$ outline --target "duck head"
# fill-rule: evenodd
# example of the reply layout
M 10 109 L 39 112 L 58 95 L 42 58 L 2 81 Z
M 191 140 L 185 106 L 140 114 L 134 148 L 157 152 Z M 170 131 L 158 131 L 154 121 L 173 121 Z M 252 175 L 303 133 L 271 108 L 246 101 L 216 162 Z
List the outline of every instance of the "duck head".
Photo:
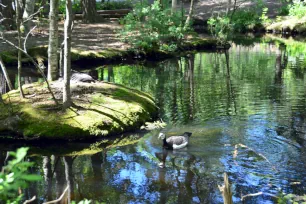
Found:
M 161 139 L 162 140 L 166 138 L 165 134 L 163 133 L 159 133 L 158 139 Z
M 186 132 L 182 135 L 186 136 L 191 137 L 192 133 L 188 132 Z

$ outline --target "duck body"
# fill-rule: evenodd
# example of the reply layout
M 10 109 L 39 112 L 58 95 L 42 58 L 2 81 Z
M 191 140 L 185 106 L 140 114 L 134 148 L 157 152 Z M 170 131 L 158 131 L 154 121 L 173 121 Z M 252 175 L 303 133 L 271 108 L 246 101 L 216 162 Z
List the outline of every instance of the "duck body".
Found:
M 163 148 L 170 150 L 181 149 L 187 146 L 189 142 L 189 137 L 193 134 L 189 132 L 185 132 L 183 135 L 177 136 L 172 136 L 168 138 L 167 139 L 164 133 L 160 133 L 158 138 L 163 140 Z

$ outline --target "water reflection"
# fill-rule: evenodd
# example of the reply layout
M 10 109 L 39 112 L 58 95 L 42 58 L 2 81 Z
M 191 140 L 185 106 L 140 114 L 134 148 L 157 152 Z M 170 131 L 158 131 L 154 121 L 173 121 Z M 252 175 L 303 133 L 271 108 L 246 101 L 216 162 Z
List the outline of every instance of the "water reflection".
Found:
M 277 195 L 280 189 L 286 193 L 305 194 L 306 162 L 306 126 L 305 57 L 301 55 L 291 55 L 288 47 L 282 44 L 278 46 L 271 44 L 254 44 L 250 47 L 233 45 L 229 52 L 221 53 L 200 53 L 160 62 L 152 66 L 137 65 L 111 66 L 101 67 L 88 71 L 95 77 L 101 80 L 118 83 L 150 93 L 155 98 L 160 110 L 160 117 L 169 124 L 165 131 L 170 135 L 189 131 L 194 133 L 187 150 L 162 152 L 161 141 L 156 140 L 157 132 L 151 132 L 137 145 L 113 148 L 97 152 L 89 156 L 34 156 L 29 158 L 38 164 L 30 171 L 37 172 L 44 172 L 44 180 L 31 186 L 27 191 L 27 197 L 37 194 L 44 200 L 59 197 L 69 183 L 69 199 L 79 200 L 87 198 L 110 203 L 218 203 L 223 201 L 216 185 L 222 184 L 222 172 L 228 172 L 230 180 L 233 184 L 235 201 L 239 201 L 242 195 L 261 191 L 267 194 L 247 199 L 247 203 L 271 203 L 275 201 L 271 195 Z M 0 165 L 5 164 L 6 152 L 2 151 L 0 155 Z M 165 168 L 158 168 L 158 157 L 165 162 Z

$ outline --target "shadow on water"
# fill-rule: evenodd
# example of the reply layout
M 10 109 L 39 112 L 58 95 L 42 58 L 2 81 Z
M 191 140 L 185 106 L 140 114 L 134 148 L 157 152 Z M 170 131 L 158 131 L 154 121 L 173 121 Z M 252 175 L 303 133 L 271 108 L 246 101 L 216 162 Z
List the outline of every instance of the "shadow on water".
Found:
M 200 53 L 156 63 L 153 67 L 140 64 L 130 65 L 114 65 L 100 67 L 86 71 L 98 79 L 117 83 L 143 91 L 152 95 L 160 108 L 159 116 L 169 124 L 163 131 L 169 136 L 179 134 L 187 131 L 194 133 L 187 148 L 177 151 L 162 151 L 161 141 L 157 140 L 158 131 L 151 131 L 135 144 L 122 146 L 112 146 L 93 151 L 95 144 L 89 145 L 86 150 L 79 149 L 74 154 L 63 151 L 67 146 L 56 146 L 63 154 L 47 153 L 40 149 L 27 158 L 37 164 L 30 170 L 35 173 L 43 172 L 44 178 L 41 182 L 33 183 L 25 192 L 27 198 L 37 194 L 42 202 L 58 197 L 70 182 L 69 198 L 79 200 L 86 198 L 108 203 L 222 203 L 222 197 L 217 186 L 223 183 L 223 172 L 227 172 L 233 188 L 234 202 L 239 202 L 241 196 L 252 193 L 265 192 L 261 196 L 247 198 L 246 203 L 273 203 L 276 199 L 269 195 L 277 195 L 281 192 L 302 195 L 306 193 L 306 174 L 304 170 L 306 166 L 306 128 L 305 55 L 293 55 L 289 48 L 283 44 L 279 45 L 255 43 L 248 47 L 234 44 L 227 53 Z M 4 166 L 7 148 L 0 152 L 0 166 Z M 34 81 L 29 73 L 23 80 Z M 164 160 L 165 168 L 158 167 L 160 160 Z

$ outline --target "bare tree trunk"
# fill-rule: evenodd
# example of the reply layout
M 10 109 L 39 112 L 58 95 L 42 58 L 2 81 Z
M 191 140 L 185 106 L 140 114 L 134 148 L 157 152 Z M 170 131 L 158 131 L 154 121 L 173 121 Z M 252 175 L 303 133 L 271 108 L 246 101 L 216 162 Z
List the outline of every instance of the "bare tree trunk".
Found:
M 175 12 L 177 9 L 177 0 L 172 0 L 172 5 L 171 9 L 172 7 L 172 12 Z
M 193 14 L 194 8 L 194 0 L 191 0 L 190 9 L 189 8 L 189 13 L 186 20 L 185 24 L 184 28 L 185 26 L 185 30 L 189 25 Z
M 6 68 L 4 64 L 1 55 L 0 58 L 0 65 L 2 69 L 3 73 L 9 88 L 9 90 L 13 90 L 13 87 L 10 79 L 7 72 Z
M 71 40 L 72 10 L 72 5 L 71 0 L 66 0 L 66 15 L 64 33 L 64 78 L 63 97 L 63 109 L 68 109 L 71 105 L 71 97 L 70 88 L 71 68 Z
M 64 157 L 65 173 L 66 180 L 68 187 L 69 185 L 68 192 L 68 203 L 72 203 L 71 202 L 74 198 L 74 187 L 73 176 L 72 169 L 73 159 L 70 157 Z M 71 0 L 66 0 L 69 1 Z
M 96 7 L 96 0 L 82 0 L 83 19 L 83 22 L 86 23 L 95 23 L 99 21 L 99 17 L 101 17 L 97 14 Z
M 12 1 L 10 0 L 1 0 L 1 3 L 5 6 L 0 7 L 1 11 L 0 17 L 4 19 L 7 19 L 3 21 L 2 24 L 6 29 L 7 30 L 9 30 L 13 29 L 14 26 L 12 26 L 14 21 L 13 18 L 13 14 Z
M 16 9 L 16 21 L 18 36 L 18 47 L 21 48 L 21 32 L 20 28 L 21 24 L 21 9 L 19 0 L 17 0 L 15 1 Z M 22 89 L 21 76 L 22 63 L 21 60 L 21 54 L 22 54 L 20 50 L 18 50 L 18 85 L 20 93 L 20 97 L 23 98 L 24 98 L 24 94 Z
M 47 200 L 51 200 L 52 198 L 52 175 L 51 164 L 51 160 L 50 156 L 43 156 L 43 165 L 44 177 L 47 196 Z
M 230 13 L 232 1 L 230 0 L 228 0 L 227 3 L 227 13 L 226 11 L 227 15 Z
M 29 16 L 30 16 L 34 13 L 35 1 L 33 0 L 26 0 L 24 6 L 25 6 L 23 14 L 23 19 L 25 20 L 29 18 Z M 26 35 L 30 30 L 33 25 L 33 21 L 32 20 L 28 20 L 28 21 L 24 23 L 24 34 Z
M 50 3 L 50 10 L 49 17 L 50 21 L 49 30 L 49 37 L 48 56 L 48 72 L 47 79 L 50 81 L 56 80 L 58 76 L 58 57 L 57 53 L 58 47 L 58 12 L 59 0 L 51 0 Z

